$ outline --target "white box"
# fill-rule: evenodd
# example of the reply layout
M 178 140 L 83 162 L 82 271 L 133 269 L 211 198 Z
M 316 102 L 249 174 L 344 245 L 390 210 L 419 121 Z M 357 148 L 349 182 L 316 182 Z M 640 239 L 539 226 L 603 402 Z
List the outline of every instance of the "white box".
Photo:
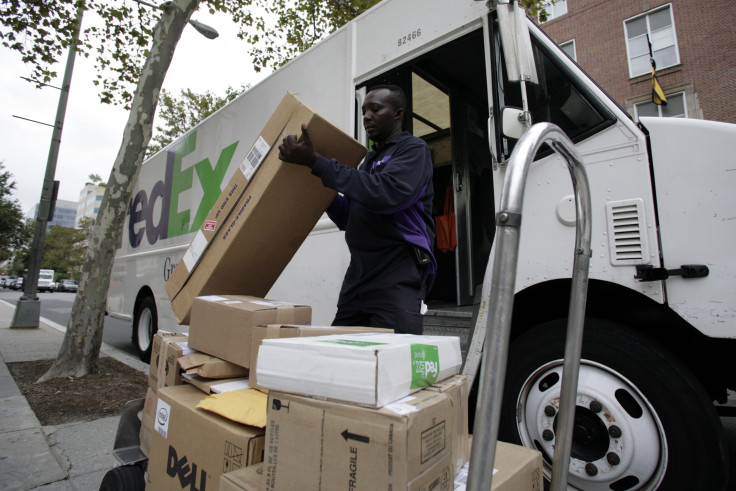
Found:
M 258 385 L 263 388 L 354 403 L 374 407 L 380 407 L 434 383 L 457 374 L 462 364 L 459 338 L 446 336 L 421 336 L 406 334 L 361 333 L 324 336 L 307 338 L 264 339 L 258 355 L 257 373 Z

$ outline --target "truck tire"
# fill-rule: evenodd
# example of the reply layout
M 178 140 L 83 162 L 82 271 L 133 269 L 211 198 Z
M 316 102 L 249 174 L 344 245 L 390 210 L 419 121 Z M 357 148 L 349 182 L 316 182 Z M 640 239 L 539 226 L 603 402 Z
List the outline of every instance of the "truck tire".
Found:
M 725 489 L 728 481 L 728 451 L 723 429 L 712 402 L 697 379 L 673 354 L 645 336 L 616 323 L 597 319 L 586 319 L 580 371 L 568 484 L 574 489 L 591 490 L 633 490 L 668 489 L 713 490 Z M 509 353 L 499 434 L 500 439 L 540 450 L 545 463 L 545 475 L 548 480 L 554 451 L 564 349 L 566 320 L 556 320 L 544 324 L 524 333 L 512 343 Z
M 157 331 L 157 311 L 154 299 L 150 296 L 145 296 L 140 302 L 134 313 L 133 330 L 133 341 L 139 354 L 139 358 L 146 363 L 150 363 L 152 343 L 153 337 Z
M 127 465 L 125 466 L 115 467 L 106 473 L 100 485 L 99 491 L 145 491 L 145 482 L 143 470 L 138 465 Z

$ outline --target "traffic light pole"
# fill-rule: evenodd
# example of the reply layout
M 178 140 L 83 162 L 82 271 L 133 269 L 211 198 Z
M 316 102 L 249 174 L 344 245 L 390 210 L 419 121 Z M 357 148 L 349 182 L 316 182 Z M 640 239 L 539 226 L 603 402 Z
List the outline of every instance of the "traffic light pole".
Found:
M 43 250 L 47 224 L 53 217 L 58 187 L 58 183 L 54 181 L 60 143 L 76 52 L 83 12 L 82 7 L 77 10 L 76 27 L 73 40 L 68 53 L 64 77 L 53 131 L 39 206 L 36 219 L 36 224 L 26 276 L 23 281 L 24 293 L 17 303 L 13 319 L 10 328 L 38 328 L 40 319 L 40 301 L 37 295 L 38 278 Z

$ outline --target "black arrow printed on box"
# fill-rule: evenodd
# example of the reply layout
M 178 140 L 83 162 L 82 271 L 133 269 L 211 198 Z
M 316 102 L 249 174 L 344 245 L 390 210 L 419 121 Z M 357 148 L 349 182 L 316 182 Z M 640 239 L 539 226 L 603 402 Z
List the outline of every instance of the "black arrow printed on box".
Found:
M 346 429 L 341 434 L 346 441 L 349 439 L 365 443 L 369 443 L 369 437 L 355 434 L 351 433 Z

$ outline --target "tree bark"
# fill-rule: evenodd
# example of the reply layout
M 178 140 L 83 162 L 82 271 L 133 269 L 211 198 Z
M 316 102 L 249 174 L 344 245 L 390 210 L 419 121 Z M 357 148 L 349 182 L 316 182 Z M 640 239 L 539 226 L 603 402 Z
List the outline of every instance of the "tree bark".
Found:
M 152 45 L 141 74 L 131 106 L 131 110 L 124 131 L 122 143 L 109 178 L 94 228 L 91 236 L 78 291 L 76 295 L 62 345 L 55 361 L 39 382 L 62 377 L 78 377 L 97 372 L 108 289 L 113 263 L 129 204 L 142 163 L 145 151 L 152 135 L 154 114 L 163 82 L 182 32 L 201 0 L 175 0 L 163 8 L 163 15 L 154 29 Z

